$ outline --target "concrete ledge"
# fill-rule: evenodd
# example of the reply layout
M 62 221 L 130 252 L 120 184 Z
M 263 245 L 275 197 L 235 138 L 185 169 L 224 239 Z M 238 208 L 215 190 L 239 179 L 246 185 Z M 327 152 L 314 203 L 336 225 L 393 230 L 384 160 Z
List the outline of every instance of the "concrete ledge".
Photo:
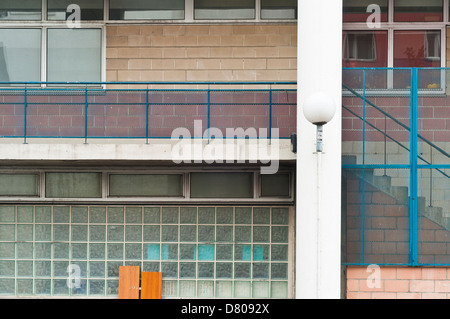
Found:
M 295 161 L 296 155 L 291 151 L 290 140 L 270 140 L 230 140 L 224 139 L 211 141 L 209 144 L 207 140 L 180 140 L 166 139 L 150 140 L 148 145 L 144 139 L 131 140 L 127 139 L 113 139 L 89 140 L 85 145 L 84 140 L 76 139 L 29 139 L 25 145 L 22 140 L 16 139 L 2 139 L 0 146 L 0 161 L 19 161 L 24 160 L 28 161 L 71 160 L 100 160 L 165 161 L 184 162 L 204 160 L 209 162 L 232 161 L 246 162 L 253 161 L 263 162 L 274 161 Z

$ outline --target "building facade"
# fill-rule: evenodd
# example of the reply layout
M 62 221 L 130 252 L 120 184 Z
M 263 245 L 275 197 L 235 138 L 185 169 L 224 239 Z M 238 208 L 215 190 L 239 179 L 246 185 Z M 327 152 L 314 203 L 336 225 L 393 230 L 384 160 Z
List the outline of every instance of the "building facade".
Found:
M 340 260 L 337 273 L 324 266 L 323 271 L 341 283 L 340 298 L 450 297 L 449 244 L 450 109 L 447 96 L 449 0 L 423 1 L 382 0 L 366 1 L 345 0 L 337 7 L 322 8 L 339 34 L 339 50 L 328 60 L 326 48 L 314 53 L 314 31 L 306 38 L 299 28 L 312 8 L 290 0 L 203 1 L 199 0 L 142 1 L 103 0 L 83 1 L 26 0 L 0 3 L 0 137 L 0 298 L 38 297 L 57 298 L 118 298 L 119 266 L 128 265 L 163 273 L 163 298 L 296 298 L 308 277 L 314 278 L 307 265 L 318 268 L 308 256 L 310 219 L 309 190 L 321 188 L 308 179 L 313 175 L 314 144 L 299 134 L 311 134 L 300 116 L 304 101 L 300 88 L 329 87 L 331 82 L 308 81 L 302 70 L 314 73 L 314 58 L 321 72 L 328 63 L 338 68 L 338 110 L 333 123 L 325 127 L 324 173 L 333 170 L 333 200 L 322 200 L 324 207 L 338 214 L 330 226 L 343 240 L 324 237 Z M 298 57 L 311 59 L 299 64 Z

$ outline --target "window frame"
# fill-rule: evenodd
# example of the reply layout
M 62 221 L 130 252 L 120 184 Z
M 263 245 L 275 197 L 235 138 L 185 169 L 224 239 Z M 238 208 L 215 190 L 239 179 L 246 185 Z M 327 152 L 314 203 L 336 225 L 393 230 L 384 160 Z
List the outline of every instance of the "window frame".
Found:
M 295 183 L 295 177 L 293 171 L 288 168 L 280 167 L 277 174 L 289 174 L 289 196 L 261 196 L 261 174 L 259 169 L 246 167 L 236 167 L 231 170 L 221 169 L 216 168 L 209 170 L 205 170 L 201 168 L 188 167 L 181 169 L 172 169 L 167 167 L 156 169 L 135 169 L 86 167 L 82 169 L 73 169 L 61 167 L 40 169 L 32 168 L 23 168 L 19 170 L 11 169 L 0 169 L 0 174 L 37 174 L 39 179 L 37 196 L 0 196 L 0 203 L 13 203 L 19 201 L 25 203 L 32 202 L 45 203 L 49 202 L 56 203 L 93 203 L 102 204 L 106 203 L 110 204 L 121 203 L 146 203 L 157 204 L 172 203 L 177 205 L 181 203 L 185 203 L 190 205 L 203 203 L 220 205 L 225 204 L 236 203 L 240 205 L 246 204 L 253 205 L 258 203 L 266 205 L 275 204 L 293 205 L 295 193 L 294 191 Z M 191 198 L 190 193 L 190 173 L 196 172 L 227 173 L 253 173 L 253 196 L 250 198 Z M 182 196 L 118 196 L 110 195 L 109 188 L 109 176 L 120 174 L 141 174 L 158 175 L 165 174 L 182 175 Z M 101 173 L 101 196 L 96 198 L 92 197 L 88 198 L 72 197 L 68 198 L 54 198 L 46 197 L 46 173 Z
M 440 55 L 440 68 L 445 68 L 447 60 L 446 44 L 447 34 L 447 28 L 450 24 L 450 0 L 443 0 L 443 21 L 421 22 L 394 22 L 394 0 L 388 0 L 388 22 L 380 22 L 380 28 L 369 29 L 366 22 L 347 22 L 343 23 L 343 31 L 387 31 L 388 42 L 387 45 L 387 69 L 394 68 L 394 35 L 395 31 L 440 31 L 441 35 Z M 441 74 L 441 88 L 431 90 L 421 89 L 421 94 L 439 94 L 445 92 L 445 74 Z M 388 83 L 387 90 L 393 89 L 393 72 L 388 71 L 388 75 L 387 79 Z M 371 90 L 370 94 L 377 94 L 377 90 Z M 386 90 L 382 90 L 381 94 L 386 94 Z M 409 91 L 405 93 L 409 95 Z

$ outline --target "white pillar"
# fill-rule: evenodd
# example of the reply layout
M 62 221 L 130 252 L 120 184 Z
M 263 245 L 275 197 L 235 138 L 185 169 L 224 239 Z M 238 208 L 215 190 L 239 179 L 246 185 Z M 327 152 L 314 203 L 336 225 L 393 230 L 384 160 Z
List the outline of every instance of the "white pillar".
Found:
M 298 0 L 298 82 L 297 143 L 296 222 L 296 298 L 333 299 L 340 298 L 341 252 L 341 115 L 342 35 L 342 0 Z M 302 108 L 305 100 L 311 94 L 318 91 L 328 94 L 336 102 L 336 113 L 333 119 L 323 127 L 323 153 L 316 153 L 316 127 L 305 119 Z

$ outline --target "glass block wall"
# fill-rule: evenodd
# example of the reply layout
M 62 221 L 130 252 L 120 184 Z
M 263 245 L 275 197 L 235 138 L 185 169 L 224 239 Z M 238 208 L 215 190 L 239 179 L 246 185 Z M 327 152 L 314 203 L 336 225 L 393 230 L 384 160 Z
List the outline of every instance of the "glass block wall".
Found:
M 292 217 L 288 207 L 244 207 L 126 206 L 28 205 L 24 206 L 2 205 L 0 209 L 0 296 L 29 296 L 118 297 L 119 265 L 139 265 L 142 271 L 163 271 L 163 298 L 176 298 L 181 297 L 202 298 L 286 298 L 290 296 L 291 253 L 293 236 L 289 231 L 289 221 Z

